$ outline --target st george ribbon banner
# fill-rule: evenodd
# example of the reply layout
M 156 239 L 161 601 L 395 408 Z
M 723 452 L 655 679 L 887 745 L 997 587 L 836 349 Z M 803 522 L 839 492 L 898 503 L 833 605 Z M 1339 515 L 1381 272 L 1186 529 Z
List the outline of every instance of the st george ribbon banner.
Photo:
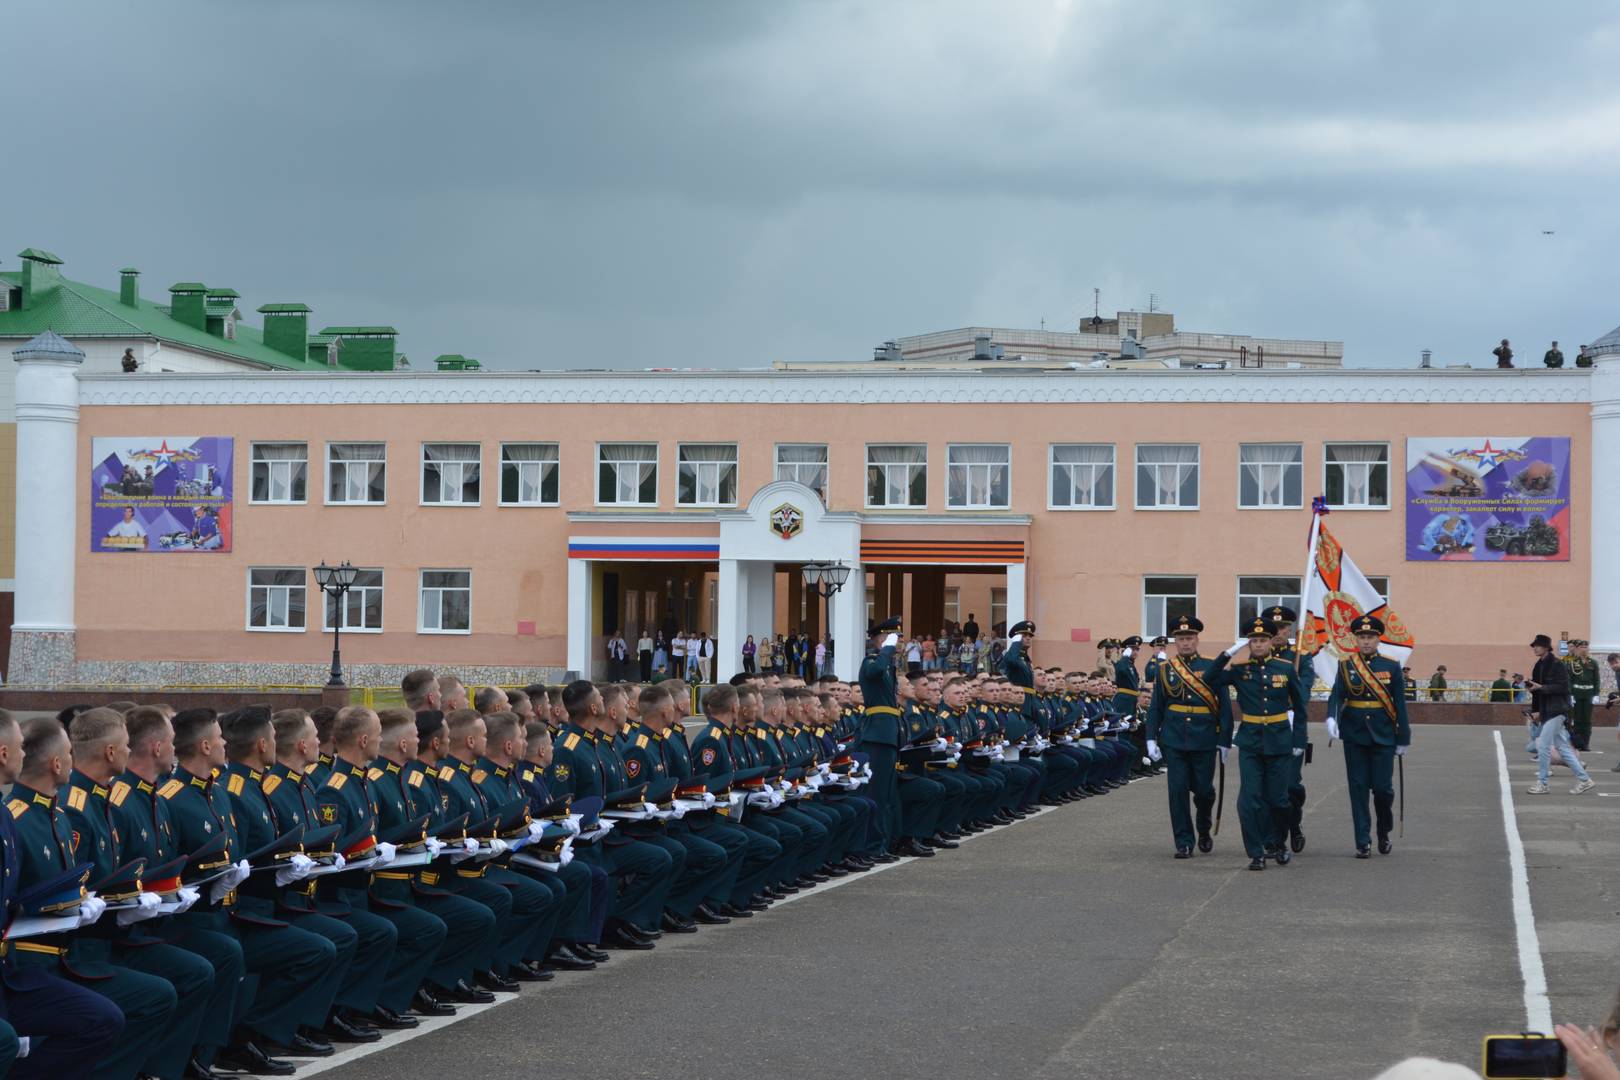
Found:
M 232 540 L 232 437 L 163 436 L 159 437 L 124 436 L 92 439 L 91 552 L 230 552 Z
M 1406 561 L 1568 561 L 1570 557 L 1570 478 L 1571 440 L 1567 437 L 1408 437 L 1406 487 Z

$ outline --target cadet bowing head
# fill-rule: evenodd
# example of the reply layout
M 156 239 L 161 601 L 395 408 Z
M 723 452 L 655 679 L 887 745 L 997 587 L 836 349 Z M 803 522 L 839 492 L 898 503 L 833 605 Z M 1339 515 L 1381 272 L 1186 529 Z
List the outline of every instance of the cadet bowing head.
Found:
M 20 769 L 20 779 L 29 786 L 39 790 L 48 789 L 53 790 L 63 782 L 71 770 L 68 734 L 54 717 L 36 717 L 22 724 L 22 748 L 23 758 Z
M 381 725 L 376 713 L 363 705 L 350 705 L 339 711 L 334 720 L 332 730 L 332 743 L 334 751 L 354 765 L 368 765 L 374 757 L 380 740 Z
M 14 716 L 7 710 L 0 708 L 0 784 L 8 785 L 16 781 L 19 769 L 23 761 L 22 736 L 20 726 Z
M 380 730 L 379 755 L 387 758 L 397 764 L 402 764 L 417 754 L 418 746 L 416 715 L 412 710 L 402 707 L 393 707 L 378 711 Z
M 293 708 L 277 711 L 272 717 L 277 759 L 288 767 L 300 772 L 318 757 L 319 740 L 314 721 L 304 709 Z
M 711 688 L 703 698 L 702 706 L 705 715 L 710 721 L 729 727 L 736 721 L 739 696 L 739 689 L 728 685 L 720 685 Z
M 407 707 L 416 712 L 440 707 L 441 693 L 438 678 L 432 670 L 423 668 L 408 672 L 401 680 L 401 688 Z
M 99 707 L 87 711 L 74 718 L 69 728 L 74 766 L 87 776 L 99 782 L 107 781 L 123 772 L 127 765 L 129 754 L 129 744 L 123 714 L 106 707 Z

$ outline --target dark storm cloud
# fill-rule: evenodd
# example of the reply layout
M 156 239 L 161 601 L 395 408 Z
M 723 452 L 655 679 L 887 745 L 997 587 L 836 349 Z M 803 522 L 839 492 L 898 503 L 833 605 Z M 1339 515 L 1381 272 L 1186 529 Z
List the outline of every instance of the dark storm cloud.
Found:
M 885 337 L 965 324 L 1070 327 L 1100 286 L 1105 309 L 1139 306 L 1154 292 L 1188 329 L 1346 340 L 1350 363 L 1409 364 L 1426 345 L 1442 360 L 1484 363 L 1502 335 L 1531 357 L 1556 335 L 1569 348 L 1618 323 L 1614 186 L 1620 167 L 1619 19 L 1605 4 L 921 3 L 34 5 L 9 12 L 0 52 L 7 69 L 6 259 L 29 244 L 61 253 L 71 276 L 109 285 L 126 262 L 142 266 L 149 295 L 183 278 L 238 288 L 249 304 L 303 299 L 323 322 L 393 323 L 419 369 L 437 352 L 460 351 L 502 366 L 740 366 L 780 359 L 853 359 Z

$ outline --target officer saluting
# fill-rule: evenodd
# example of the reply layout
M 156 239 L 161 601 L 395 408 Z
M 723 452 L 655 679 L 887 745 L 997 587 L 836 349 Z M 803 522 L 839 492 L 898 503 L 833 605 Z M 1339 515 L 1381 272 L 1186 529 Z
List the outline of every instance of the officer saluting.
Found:
M 1273 656 L 1290 664 L 1294 669 L 1302 698 L 1308 702 L 1316 677 L 1313 663 L 1314 651 L 1308 655 L 1299 654 L 1288 635 L 1297 620 L 1297 613 L 1284 605 L 1274 605 L 1262 613 L 1273 636 L 1271 651 Z M 1310 755 L 1308 740 L 1305 754 L 1293 756 L 1291 763 L 1292 777 L 1288 789 L 1290 807 L 1287 824 L 1289 846 L 1294 855 L 1303 851 L 1306 842 L 1302 827 L 1303 810 L 1307 795 L 1303 782 L 1303 768 Z
M 1211 812 L 1215 799 L 1213 777 L 1217 752 L 1223 764 L 1231 747 L 1232 723 L 1229 699 L 1211 684 L 1229 659 L 1230 651 L 1210 660 L 1198 654 L 1202 621 L 1183 614 L 1169 628 L 1176 652 L 1158 664 L 1147 716 L 1148 755 L 1154 760 L 1167 760 L 1170 812 L 1178 859 L 1191 858 L 1194 842 L 1203 853 L 1212 852 Z M 1189 796 L 1196 809 L 1196 837 L 1194 817 L 1189 811 Z
M 866 756 L 871 773 L 870 794 L 877 804 L 876 823 L 883 838 L 885 851 L 899 845 L 903 836 L 901 804 L 895 770 L 900 742 L 900 712 L 893 661 L 902 620 L 895 616 L 874 627 L 873 637 L 882 639 L 875 649 L 870 646 L 859 670 L 859 679 L 864 705 L 864 716 L 856 751 Z
M 1370 791 L 1377 818 L 1378 847 L 1381 855 L 1391 852 L 1394 759 L 1407 753 L 1411 739 L 1401 667 L 1396 661 L 1378 655 L 1378 647 L 1385 625 L 1376 617 L 1363 615 L 1352 623 L 1358 651 L 1341 660 L 1328 704 L 1326 726 L 1330 737 L 1342 740 L 1358 858 L 1370 858 L 1370 821 L 1366 802 Z

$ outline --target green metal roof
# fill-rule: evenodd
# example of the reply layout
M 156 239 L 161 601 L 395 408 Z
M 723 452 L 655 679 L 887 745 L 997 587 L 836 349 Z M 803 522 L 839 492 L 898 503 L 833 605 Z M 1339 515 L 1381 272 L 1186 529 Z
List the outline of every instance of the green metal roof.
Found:
M 63 260 L 52 253 L 30 247 L 18 253 L 18 257 L 53 264 L 62 264 Z
M 387 326 L 332 326 L 323 328 L 320 332 L 324 334 L 339 336 L 368 335 L 382 335 L 397 336 L 398 332 L 395 328 Z
M 240 294 L 233 289 L 227 288 L 213 288 L 205 290 L 208 298 L 239 298 Z
M 263 304 L 255 310 L 260 313 L 271 314 L 284 314 L 309 313 L 312 309 L 307 305 L 300 303 Z
M 122 275 L 127 275 L 132 274 L 137 275 L 141 273 L 136 267 L 125 267 L 118 272 Z
M 170 286 L 168 291 L 172 293 L 178 292 L 185 293 L 201 292 L 206 294 L 207 288 L 204 284 L 195 282 L 180 282 Z

